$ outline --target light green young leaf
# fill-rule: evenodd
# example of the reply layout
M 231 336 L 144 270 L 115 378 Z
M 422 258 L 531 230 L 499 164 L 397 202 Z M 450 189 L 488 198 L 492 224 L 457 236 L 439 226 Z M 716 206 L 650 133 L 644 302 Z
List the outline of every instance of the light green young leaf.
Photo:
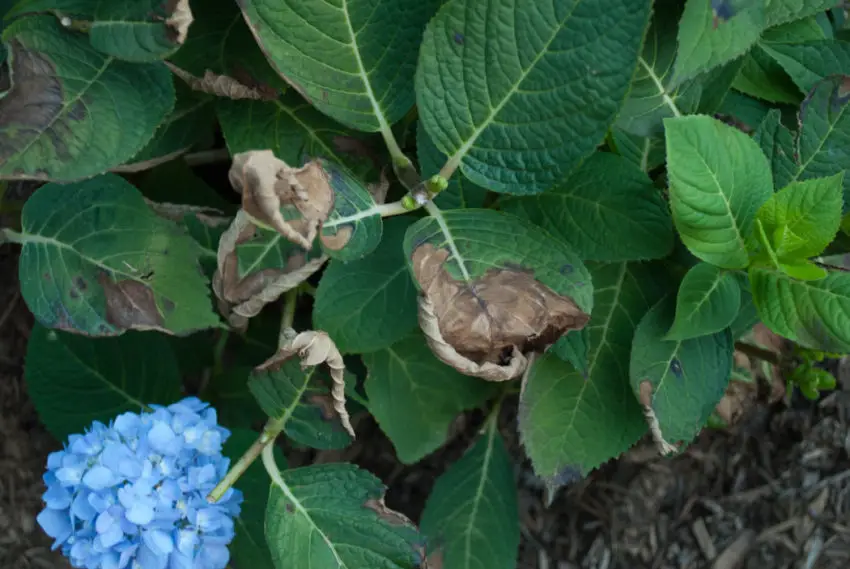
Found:
M 468 180 L 461 172 L 448 179 L 449 184 L 446 190 L 439 193 L 433 201 L 441 209 L 478 208 L 483 206 L 488 190 L 476 185 Z M 428 179 L 432 176 L 439 173 L 441 167 L 445 164 L 447 157 L 438 149 L 425 130 L 422 121 L 418 121 L 416 134 L 418 159 L 422 179 Z
M 464 375 L 438 360 L 431 352 L 421 334 L 416 333 L 385 349 L 364 355 L 363 360 L 369 371 L 365 386 L 370 412 L 393 443 L 399 460 L 407 465 L 417 462 L 445 443 L 452 423 L 461 412 L 481 405 L 496 392 L 494 384 Z
M 850 273 L 832 273 L 824 279 L 815 281 L 799 281 L 786 274 L 766 269 L 754 268 L 749 271 L 753 297 L 761 321 L 773 331 L 808 348 L 841 353 L 850 352 Z
M 659 267 L 648 264 L 624 263 L 591 266 L 595 290 L 595 308 L 591 319 L 586 327 L 589 347 L 587 374 L 582 374 L 553 354 L 547 354 L 537 360 L 531 370 L 520 400 L 519 427 L 521 438 L 537 474 L 542 477 L 551 491 L 584 476 L 604 462 L 622 453 L 646 432 L 646 423 L 630 389 L 628 364 L 635 327 L 643 314 L 665 294 L 665 286 L 658 282 Z
M 296 357 L 277 363 L 265 370 L 254 372 L 249 380 L 248 387 L 265 413 L 271 418 L 280 422 L 286 435 L 298 443 L 318 449 L 338 449 L 348 446 L 352 439 L 343 426 L 337 413 L 333 407 L 333 400 L 330 394 L 331 379 L 317 367 L 302 368 Z M 345 382 L 356 380 L 349 374 Z
M 178 50 L 185 40 L 193 17 L 188 0 L 173 0 L 166 2 L 159 0 L 22 0 L 7 14 L 8 18 L 40 12 L 52 11 L 59 17 L 70 17 L 76 26 L 85 27 L 92 47 L 101 52 L 116 58 L 137 63 L 155 61 L 166 58 Z
M 647 173 L 661 165 L 665 162 L 665 143 L 663 134 L 649 137 L 639 137 L 628 133 L 614 126 L 611 132 L 611 141 L 618 154 L 640 168 L 640 170 Z
M 376 250 L 362 259 L 345 263 L 335 260 L 330 263 L 324 272 L 317 288 L 313 313 L 314 327 L 328 333 L 342 353 L 356 353 L 371 352 L 387 348 L 417 327 L 416 288 L 410 277 L 401 245 L 405 232 L 413 220 L 407 217 L 389 218 L 384 224 L 384 237 Z
M 592 155 L 570 176 L 545 193 L 534 196 L 503 198 L 500 202 L 504 210 L 529 220 L 569 244 L 583 260 L 606 261 L 637 260 L 660 258 L 669 254 L 673 246 L 673 234 L 671 218 L 666 203 L 647 175 L 624 158 L 611 153 L 598 152 Z
M 814 178 L 800 182 L 793 182 L 773 195 L 759 210 L 757 216 L 767 235 L 772 241 L 772 247 L 779 259 L 787 261 L 801 260 L 818 255 L 830 244 L 837 234 L 841 221 L 843 171 L 825 178 Z
M 0 135 L 0 178 L 72 181 L 93 176 L 124 163 L 138 153 L 148 142 L 174 105 L 174 89 L 168 69 L 161 63 L 133 64 L 119 61 L 98 52 L 81 36 L 68 32 L 52 16 L 32 16 L 15 21 L 4 30 L 3 40 L 10 52 L 10 69 L 7 78 L 12 85 L 0 100 L 0 124 L 5 125 Z
M 42 422 L 58 440 L 65 440 L 68 435 L 81 432 L 95 420 L 107 423 L 116 416 L 125 411 L 139 412 L 150 404 L 170 404 L 180 398 L 181 380 L 177 362 L 165 337 L 151 332 L 131 332 L 119 338 L 106 338 L 95 341 L 72 334 L 54 331 L 37 324 L 32 330 L 27 347 L 25 378 L 29 395 Z
M 766 0 L 766 4 L 765 13 L 767 26 L 771 27 L 788 22 L 801 19 L 827 10 L 836 6 L 835 0 Z
M 92 336 L 118 335 L 130 329 L 152 329 L 179 335 L 219 325 L 219 319 L 212 309 L 207 278 L 202 275 L 198 262 L 200 248 L 177 225 L 154 214 L 134 187 L 115 174 L 106 174 L 90 180 L 67 185 L 47 184 L 38 189 L 25 205 L 22 214 L 22 233 L 13 238 L 23 245 L 19 266 L 23 297 L 38 321 L 44 325 Z
M 422 565 L 424 543 L 414 525 L 404 516 L 387 508 L 383 500 L 386 487 L 371 474 L 350 463 L 317 465 L 287 470 L 273 480 L 266 516 L 265 533 L 276 568 L 301 567 L 320 569 L 415 569 Z
M 724 21 L 717 21 L 713 12 L 711 2 L 703 0 L 687 0 L 678 31 L 678 52 L 674 68 L 674 83 L 679 84 L 713 68 L 742 56 L 758 39 L 766 24 L 765 15 L 765 8 L 763 0 L 741 0 L 734 14 Z
M 796 154 L 794 134 L 781 123 L 781 112 L 777 109 L 771 109 L 758 127 L 754 135 L 754 139 L 759 145 L 763 153 L 767 156 L 770 163 L 775 187 L 782 188 L 788 185 L 797 175 L 798 167 L 795 161 Z
M 682 281 L 676 298 L 675 319 L 664 340 L 681 341 L 717 333 L 730 326 L 738 314 L 741 303 L 741 290 L 735 275 L 706 263 L 700 263 L 689 270 Z
M 240 3 L 244 16 L 256 39 L 276 70 L 316 108 L 349 127 L 368 132 L 389 132 L 392 124 L 402 118 L 414 103 L 413 80 L 422 31 L 439 6 L 438 0 L 350 0 L 335 4 L 326 2 L 294 0 L 251 0 Z
M 491 420 L 487 424 L 484 432 L 470 450 L 438 478 L 425 506 L 420 525 L 424 535 L 442 555 L 442 569 L 512 569 L 516 567 L 520 535 L 517 492 L 512 460 L 498 431 L 496 420 Z
M 274 569 L 270 551 L 265 541 L 264 528 L 265 515 L 269 498 L 271 482 L 261 463 L 257 461 L 250 465 L 234 486 L 244 494 L 240 513 L 235 522 L 235 536 L 233 541 L 228 547 L 234 566 L 238 569 Z M 231 465 L 236 462 L 258 438 L 258 433 L 245 429 L 233 429 L 230 437 L 223 446 L 223 454 L 231 459 Z M 275 447 L 274 454 L 278 465 L 286 468 L 286 460 L 279 448 Z
M 672 297 L 664 298 L 642 318 L 635 332 L 630 361 L 630 382 L 636 398 L 644 409 L 654 439 L 662 453 L 675 452 L 680 443 L 688 443 L 696 437 L 723 396 L 731 374 L 733 359 L 733 343 L 730 332 L 726 329 L 696 338 L 672 341 L 665 338 L 674 316 Z
M 418 109 L 425 128 L 440 151 L 450 157 L 442 171 L 445 176 L 459 168 L 474 183 L 497 192 L 525 195 L 540 193 L 567 174 L 599 145 L 623 102 L 632 79 L 650 11 L 649 0 L 598 0 L 588 3 L 572 0 L 528 4 L 515 0 L 484 4 L 474 0 L 455 0 L 445 4 L 425 32 L 416 79 Z M 512 22 L 513 29 L 506 29 L 506 22 Z M 519 12 L 528 17 L 516 18 Z
M 749 261 L 746 244 L 758 209 L 773 193 L 773 182 L 768 161 L 755 142 L 742 132 L 708 116 L 690 116 L 665 120 L 671 207 L 674 222 L 684 243 L 694 255 L 706 262 L 725 268 L 733 269 L 748 267 Z
M 817 83 L 830 76 L 836 74 L 850 75 L 850 43 L 842 41 L 828 39 L 795 43 L 776 43 L 764 44 L 763 49 L 767 53 L 780 64 L 799 88 L 805 93 L 811 91 Z

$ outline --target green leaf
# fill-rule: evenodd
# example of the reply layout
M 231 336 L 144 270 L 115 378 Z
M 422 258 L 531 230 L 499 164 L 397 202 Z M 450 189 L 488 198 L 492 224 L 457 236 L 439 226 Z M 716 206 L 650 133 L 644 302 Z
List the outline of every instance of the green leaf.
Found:
M 682 341 L 719 332 L 730 326 L 738 314 L 741 303 L 741 294 L 740 287 L 734 274 L 706 263 L 700 263 L 689 270 L 680 286 L 675 305 L 675 319 L 664 340 Z
M 417 327 L 416 290 L 408 272 L 401 244 L 405 232 L 413 220 L 407 217 L 389 218 L 384 224 L 385 234 L 377 249 L 362 259 L 346 263 L 334 260 L 330 263 L 324 272 L 316 292 L 313 314 L 314 327 L 328 333 L 342 353 L 363 353 L 387 348 Z
M 794 136 L 791 131 L 784 126 L 781 121 L 781 112 L 777 109 L 771 109 L 756 130 L 754 138 L 770 162 L 775 187 L 782 188 L 788 185 L 797 175 L 798 166 L 795 164 L 796 150 Z
M 761 321 L 774 332 L 809 348 L 833 352 L 845 353 L 850 351 L 850 273 L 832 273 L 824 279 L 815 281 L 799 281 L 785 274 L 763 268 L 754 268 L 749 271 L 753 297 Z
M 730 332 L 726 329 L 696 338 L 672 341 L 665 338 L 674 316 L 672 297 L 662 300 L 642 318 L 635 332 L 630 363 L 630 382 L 638 401 L 646 410 L 650 424 L 656 420 L 660 433 L 653 432 L 656 443 L 671 451 L 665 444 L 672 445 L 693 440 L 705 424 L 724 394 L 731 374 L 733 361 L 733 342 Z
M 751 131 L 756 129 L 764 120 L 771 108 L 764 102 L 744 94 L 733 89 L 730 90 L 717 111 L 720 114 L 731 118 Z
M 181 380 L 177 362 L 165 337 L 154 333 L 131 332 L 121 337 L 93 340 L 76 335 L 50 330 L 36 323 L 32 330 L 27 347 L 25 378 L 29 395 L 41 420 L 52 434 L 61 441 L 71 434 L 81 433 L 95 420 L 107 423 L 123 412 L 140 412 L 150 404 L 170 404 L 180 398 Z
M 511 458 L 498 431 L 496 420 L 489 420 L 484 433 L 467 453 L 438 478 L 425 506 L 420 525 L 424 536 L 442 551 L 443 569 L 470 569 L 474 568 L 511 569 L 516 568 L 520 534 L 517 491 Z
M 334 196 L 333 208 L 323 226 L 318 239 L 322 249 L 330 258 L 345 262 L 360 259 L 374 251 L 381 241 L 383 229 L 382 217 L 377 205 L 369 192 L 357 178 L 343 166 L 323 159 L 322 166 L 329 177 Z
M 63 30 L 54 17 L 34 16 L 15 21 L 5 29 L 3 39 L 11 54 L 9 75 L 12 85 L 0 101 L 0 121 L 4 126 L 0 138 L 0 177 L 68 181 L 90 177 L 127 162 L 146 145 L 174 105 L 174 90 L 169 71 L 162 63 L 134 64 L 119 61 L 95 51 L 83 37 Z
M 106 174 L 87 181 L 67 185 L 47 184 L 38 189 L 25 205 L 22 214 L 22 233 L 15 238 L 23 245 L 19 266 L 22 294 L 31 311 L 43 325 L 93 336 L 118 335 L 129 329 L 152 329 L 180 335 L 219 325 L 219 318 L 212 310 L 207 279 L 202 275 L 198 262 L 200 248 L 177 225 L 154 214 L 136 189 L 116 175 Z
M 799 88 L 805 93 L 809 92 L 820 81 L 834 74 L 850 75 L 850 43 L 842 41 L 828 39 L 795 43 L 772 43 L 763 45 L 764 51 L 780 64 Z
M 612 131 L 610 143 L 617 153 L 640 168 L 640 170 L 647 173 L 661 165 L 665 162 L 665 143 L 663 134 L 649 137 L 638 137 L 615 127 Z
M 407 465 L 417 462 L 445 443 L 452 423 L 461 412 L 481 405 L 496 392 L 494 384 L 464 375 L 439 361 L 429 349 L 423 336 L 417 333 L 406 338 L 386 349 L 365 355 L 363 359 L 369 371 L 365 384 L 370 412 L 393 443 L 399 460 Z
M 759 318 L 752 295 L 750 288 L 749 280 L 746 275 L 739 273 L 735 275 L 738 282 L 741 293 L 741 305 L 738 313 L 735 319 L 729 327 L 733 340 L 736 341 L 752 330 L 755 325 L 759 322 Z
M 445 268 L 453 278 L 462 278 L 468 282 L 482 276 L 488 269 L 520 265 L 534 270 L 535 278 L 559 294 L 565 294 L 573 298 L 583 311 L 589 312 L 593 303 L 590 276 L 579 258 L 564 244 L 532 224 L 513 215 L 491 210 L 468 209 L 442 212 L 441 216 L 420 219 L 408 229 L 404 242 L 404 250 L 410 266 L 412 253 L 420 246 L 430 244 L 439 249 L 449 249 L 450 256 L 444 263 Z
M 104 2 L 100 0 L 22 0 L 8 13 L 7 18 L 40 12 L 53 11 L 57 16 L 68 17 L 72 20 L 71 25 L 85 30 L 93 48 L 112 57 L 137 63 L 155 61 L 166 58 L 178 50 L 185 39 L 192 17 L 187 0 L 164 2 L 160 0 L 111 0 Z
M 479 208 L 483 206 L 488 192 L 485 188 L 478 186 L 471 182 L 462 174 L 458 173 L 448 179 L 448 187 L 436 196 L 434 203 L 441 209 Z M 425 130 L 422 122 L 418 120 L 416 135 L 417 152 L 422 179 L 427 179 L 439 173 L 440 169 L 448 158 L 438 149 Z
M 648 30 L 642 53 L 638 59 L 638 66 L 630 91 L 616 122 L 617 127 L 631 134 L 644 137 L 659 133 L 663 130 L 662 119 L 696 111 L 701 95 L 700 85 L 694 81 L 681 86 L 672 84 L 672 69 L 677 47 L 676 40 L 677 23 L 682 12 L 678 2 L 660 0 L 656 3 L 652 22 Z
M 234 365 L 219 373 L 212 373 L 207 389 L 203 395 L 217 410 L 218 417 L 220 424 L 232 428 L 249 428 L 259 420 L 263 418 L 263 413 L 256 400 L 248 388 L 248 382 L 253 368 L 243 365 Z
M 587 374 L 582 374 L 553 354 L 546 354 L 534 363 L 521 396 L 518 421 L 521 438 L 537 474 L 542 477 L 551 491 L 588 473 L 599 465 L 623 452 L 646 432 L 646 424 L 629 386 L 628 363 L 635 326 L 643 315 L 666 291 L 657 278 L 660 269 L 652 264 L 624 263 L 591 266 L 595 290 L 595 308 L 590 321 L 586 327 L 589 347 Z
M 710 2 L 703 0 L 687 0 L 678 31 L 678 52 L 674 69 L 674 83 L 678 84 L 743 55 L 758 39 L 766 24 L 764 4 L 763 0 L 742 0 L 736 3 L 741 4 L 732 16 L 724 21 L 717 21 Z
M 695 256 L 708 263 L 731 269 L 747 267 L 749 262 L 746 246 L 758 208 L 773 194 L 773 183 L 768 161 L 755 142 L 739 130 L 707 116 L 689 116 L 665 120 L 671 207 L 674 221 L 682 240 Z
M 391 125 L 403 117 L 414 104 L 413 80 L 422 31 L 439 6 L 438 0 L 349 0 L 338 5 L 319 1 L 306 2 L 293 0 L 252 0 L 240 3 L 244 16 L 256 39 L 276 70 L 313 105 L 324 113 L 349 127 L 368 132 L 389 132 Z
M 771 27 L 787 22 L 793 21 L 828 10 L 836 5 L 834 0 L 767 0 L 766 3 L 765 13 L 767 25 Z
M 286 435 L 298 443 L 317 449 L 337 449 L 347 447 L 351 442 L 351 438 L 342 425 L 338 415 L 332 406 L 333 400 L 330 394 L 331 379 L 315 367 L 302 369 L 298 359 L 289 359 L 262 371 L 254 371 L 247 386 L 265 413 L 271 418 L 280 422 Z M 351 374 L 346 374 L 346 382 L 355 380 Z
M 576 370 L 586 377 L 588 372 L 588 332 L 586 328 L 581 330 L 573 330 L 563 336 L 551 347 L 550 352 L 558 356 L 560 359 L 573 365 Z
M 234 486 L 244 494 L 240 514 L 235 521 L 235 536 L 233 541 L 228 547 L 234 566 L 238 569 L 274 569 L 270 551 L 265 541 L 264 528 L 265 515 L 269 498 L 271 482 L 261 463 L 258 461 L 251 464 Z M 231 459 L 231 465 L 235 463 L 257 439 L 259 434 L 246 429 L 233 429 L 230 438 L 224 443 L 222 453 Z M 274 454 L 277 464 L 285 467 L 286 460 L 279 448 L 275 447 Z
M 371 167 L 372 151 L 366 142 L 341 125 L 319 112 L 296 93 L 289 92 L 273 101 L 229 100 L 220 99 L 217 103 L 217 112 L 228 149 L 232 155 L 238 153 L 260 148 L 272 150 L 276 156 L 291 166 L 299 166 L 311 158 L 323 158 L 346 165 L 362 175 Z
M 599 0 L 589 3 L 567 0 L 529 5 L 513 0 L 485 5 L 473 0 L 456 0 L 446 3 L 425 31 L 416 80 L 418 110 L 425 129 L 441 152 L 449 156 L 443 174 L 459 169 L 474 183 L 497 192 L 525 195 L 543 192 L 579 164 L 602 141 L 626 95 L 634 72 L 650 10 L 649 0 Z
M 672 222 L 665 201 L 648 176 L 624 158 L 611 153 L 600 152 L 592 155 L 570 176 L 549 191 L 535 196 L 502 199 L 500 203 L 505 211 L 527 219 L 568 243 L 583 260 L 607 261 L 636 260 L 660 258 L 669 254 L 673 246 Z
M 781 260 L 800 260 L 820 254 L 835 237 L 841 224 L 842 187 L 844 172 L 825 178 L 817 178 L 799 182 L 793 182 L 772 196 L 759 210 L 757 216 L 768 236 L 772 238 L 772 248 Z

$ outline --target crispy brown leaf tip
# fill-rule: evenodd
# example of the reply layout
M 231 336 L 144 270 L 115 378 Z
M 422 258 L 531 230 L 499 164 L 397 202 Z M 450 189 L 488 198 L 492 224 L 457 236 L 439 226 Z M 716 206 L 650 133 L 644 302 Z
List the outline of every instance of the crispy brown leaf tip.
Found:
M 660 455 L 665 456 L 678 452 L 678 448 L 674 445 L 665 440 L 652 404 L 653 394 L 653 385 L 649 380 L 643 380 L 639 386 L 639 400 L 641 404 L 645 418 L 649 427 L 652 438 Z
M 231 184 L 242 196 L 242 207 L 249 216 L 260 223 L 272 227 L 288 240 L 309 251 L 322 225 L 332 210 L 334 203 L 334 194 L 329 177 L 319 161 L 312 161 L 299 168 L 293 168 L 274 156 L 272 150 L 256 150 L 235 154 L 229 176 Z M 300 214 L 300 218 L 286 221 L 279 208 L 291 204 Z
M 568 331 L 583 328 L 589 318 L 572 299 L 558 294 L 535 279 L 532 272 L 516 268 L 494 268 L 468 283 L 454 278 L 447 272 L 445 264 L 450 254 L 447 249 L 438 249 L 426 242 L 415 249 L 412 258 L 414 274 L 422 289 L 419 305 L 419 323 L 433 352 L 444 362 L 465 374 L 493 381 L 504 381 L 519 377 L 529 364 L 525 354 L 543 351 Z
M 193 17 L 188 0 L 169 0 L 167 8 L 171 15 L 165 22 L 168 27 L 173 31 L 175 44 L 181 45 L 185 42 L 188 32 L 189 27 L 193 21 Z
M 237 245 L 251 239 L 257 228 L 250 220 L 243 210 L 239 210 L 229 228 L 221 235 L 217 256 L 217 269 L 213 277 L 213 289 L 219 301 L 219 310 L 225 315 L 232 326 L 240 329 L 267 304 L 276 300 L 284 293 L 302 283 L 320 268 L 327 260 L 326 255 L 308 261 L 306 253 L 301 250 L 295 251 L 287 260 L 287 264 L 281 268 L 265 269 L 241 276 L 238 268 Z
M 187 84 L 193 90 L 219 97 L 237 100 L 275 100 L 279 94 L 277 90 L 265 85 L 250 86 L 235 78 L 227 75 L 216 74 L 210 70 L 206 70 L 203 77 L 198 77 L 176 66 L 169 62 L 165 63 L 173 73 Z
M 331 393 L 333 400 L 333 408 L 336 412 L 343 427 L 352 438 L 356 437 L 350 418 L 345 406 L 345 383 L 344 379 L 345 369 L 343 359 L 341 354 L 328 334 L 322 331 L 308 331 L 297 333 L 293 330 L 289 329 L 283 332 L 284 340 L 276 355 L 256 369 L 260 371 L 278 366 L 284 361 L 295 355 L 301 359 L 302 368 L 327 364 L 333 382 Z

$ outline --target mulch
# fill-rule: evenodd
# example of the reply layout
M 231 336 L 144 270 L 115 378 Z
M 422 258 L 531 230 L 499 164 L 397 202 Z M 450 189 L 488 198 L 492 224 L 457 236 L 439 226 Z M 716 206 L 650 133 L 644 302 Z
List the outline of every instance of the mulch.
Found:
M 583 481 L 560 491 L 549 508 L 544 505 L 544 490 L 524 456 L 517 440 L 512 405 L 506 405 L 501 423 L 505 437 L 516 456 L 522 538 L 518 569 L 844 569 L 850 566 L 850 361 L 832 362 L 842 388 L 817 403 L 793 400 L 790 405 L 753 396 L 739 423 L 729 429 L 707 430 L 681 455 L 671 459 L 659 458 L 650 442 L 643 441 L 617 461 L 608 464 Z M 41 426 L 27 395 L 22 375 L 26 342 L 32 321 L 18 291 L 15 249 L 0 245 L 0 569 L 68 568 L 35 522 L 44 489 L 41 480 L 47 454 L 61 446 Z M 360 418 L 357 443 L 340 452 L 291 452 L 290 464 L 350 460 L 373 472 L 388 484 L 387 505 L 417 520 L 435 479 L 466 450 L 483 418 L 479 412 L 459 417 L 449 444 L 414 466 L 402 465 L 395 459 L 392 446 L 370 418 Z

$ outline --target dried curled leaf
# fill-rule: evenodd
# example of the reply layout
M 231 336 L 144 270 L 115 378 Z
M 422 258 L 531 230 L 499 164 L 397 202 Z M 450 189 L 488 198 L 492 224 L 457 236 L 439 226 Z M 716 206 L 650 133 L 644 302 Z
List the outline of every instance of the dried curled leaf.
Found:
M 582 329 L 590 317 L 571 299 L 558 294 L 535 279 L 532 272 L 518 268 L 493 268 L 470 282 L 458 281 L 447 272 L 445 264 L 450 254 L 447 249 L 439 249 L 426 242 L 415 249 L 412 256 L 413 272 L 423 292 L 419 305 L 420 324 L 431 348 L 440 359 L 464 373 L 492 381 L 503 381 L 519 377 L 528 366 L 525 354 L 544 350 L 569 330 Z
M 287 257 L 285 265 L 272 268 L 265 268 L 245 274 L 240 274 L 237 246 L 251 240 L 257 230 L 244 211 L 240 210 L 229 227 L 221 236 L 217 253 L 217 269 L 213 277 L 213 289 L 219 301 L 219 309 L 228 319 L 231 325 L 238 328 L 245 327 L 248 319 L 257 315 L 263 306 L 276 300 L 285 292 L 294 288 L 303 282 L 319 269 L 327 260 L 326 255 L 309 259 L 305 251 L 296 249 Z
M 322 225 L 334 207 L 334 192 L 327 173 L 319 161 L 312 161 L 299 168 L 293 168 L 274 156 L 272 150 L 257 150 L 235 154 L 229 175 L 230 183 L 242 196 L 242 207 L 251 218 L 273 228 L 290 241 L 309 251 Z M 297 219 L 285 220 L 280 207 L 292 205 L 301 216 Z
M 194 20 L 189 4 L 189 0 L 169 0 L 167 9 L 171 16 L 165 20 L 166 25 L 174 31 L 175 37 L 174 41 L 181 46 L 185 42 L 188 32 L 189 27 Z
M 645 381 L 640 384 L 639 391 L 639 400 L 653 440 L 657 450 L 661 456 L 666 456 L 678 452 L 679 448 L 665 440 L 661 429 L 660 424 L 652 405 L 653 387 L 652 382 Z
M 188 85 L 192 90 L 220 97 L 236 100 L 275 100 L 280 92 L 266 85 L 250 86 L 233 77 L 227 75 L 217 74 L 210 70 L 206 70 L 203 77 L 198 77 L 170 63 L 166 62 L 171 71 Z
M 205 206 L 199 206 L 187 204 L 179 204 L 167 202 L 158 202 L 145 198 L 145 201 L 152 211 L 162 218 L 177 222 L 181 222 L 186 214 L 191 214 L 197 216 L 200 221 L 211 227 L 219 226 L 231 220 L 220 216 L 223 212 L 216 208 Z
M 255 369 L 259 371 L 264 371 L 278 367 L 284 361 L 296 354 L 300 359 L 302 367 L 315 366 L 327 364 L 333 383 L 331 394 L 333 401 L 333 408 L 346 431 L 354 438 L 356 436 L 345 406 L 345 383 L 344 379 L 345 367 L 341 354 L 328 334 L 322 331 L 308 331 L 297 333 L 291 329 L 287 329 L 282 332 L 284 337 L 277 354 Z

